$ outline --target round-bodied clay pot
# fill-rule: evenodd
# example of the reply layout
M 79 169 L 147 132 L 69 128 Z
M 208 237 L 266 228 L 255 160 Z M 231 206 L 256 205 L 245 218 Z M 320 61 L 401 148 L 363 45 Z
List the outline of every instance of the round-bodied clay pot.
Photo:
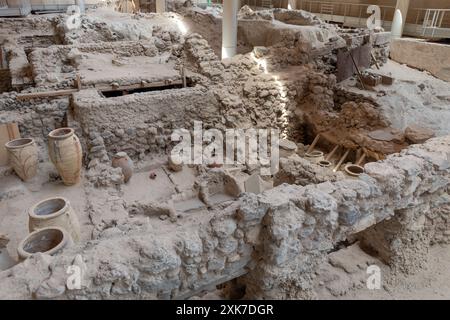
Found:
M 113 156 L 112 163 L 112 167 L 116 168 L 120 167 L 124 176 L 124 181 L 125 183 L 129 181 L 133 173 L 133 166 L 134 166 L 133 162 L 127 154 L 127 153 L 123 152 L 119 152 Z
M 23 181 L 27 181 L 36 175 L 38 164 L 38 151 L 34 139 L 30 138 L 20 138 L 7 142 L 5 146 L 8 152 L 9 158 L 10 163 L 16 173 Z
M 51 160 L 55 166 L 65 185 L 73 185 L 79 182 L 82 163 L 82 150 L 80 142 L 78 138 L 75 134 L 73 128 L 60 128 L 50 132 L 48 136 L 49 155 Z
M 305 157 L 311 161 L 312 162 L 317 164 L 319 162 L 323 160 L 324 160 L 324 154 L 322 151 L 316 150 L 314 150 L 309 153 L 305 153 Z
M 352 164 L 347 164 L 344 168 L 344 172 L 345 170 L 346 174 L 352 177 L 357 177 L 364 173 L 364 168 L 358 165 Z
M 68 200 L 62 197 L 54 197 L 39 202 L 30 208 L 28 213 L 29 217 L 29 231 L 32 232 L 36 230 L 51 226 L 60 227 L 67 231 L 75 242 L 79 241 L 81 236 L 81 232 L 78 218 Z
M 18 254 L 20 260 L 24 260 L 28 258 L 32 255 L 39 252 L 42 253 L 53 255 L 58 253 L 65 248 L 71 246 L 73 242 L 69 233 L 65 229 L 58 227 L 48 227 L 41 229 L 37 230 L 29 234 L 25 239 L 20 242 L 17 250 Z
M 330 161 L 326 160 L 321 160 L 317 162 L 318 165 L 325 168 L 330 167 L 331 167 L 332 163 Z

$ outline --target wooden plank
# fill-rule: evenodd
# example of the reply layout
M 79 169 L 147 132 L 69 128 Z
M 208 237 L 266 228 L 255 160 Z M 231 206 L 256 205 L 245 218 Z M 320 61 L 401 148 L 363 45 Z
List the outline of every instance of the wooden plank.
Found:
M 52 97 L 69 95 L 71 94 L 80 91 L 77 89 L 67 89 L 63 90 L 53 91 L 42 92 L 26 93 L 22 94 L 18 94 L 17 97 L 18 100 L 24 100 L 28 99 L 41 98 Z
M 354 58 L 353 57 L 352 53 L 351 52 L 349 53 L 354 66 L 357 72 L 357 75 L 359 79 L 361 85 L 364 90 L 366 90 L 362 77 L 362 75 L 359 69 L 357 64 L 356 63 Z
M 103 85 L 101 84 L 95 85 L 95 88 L 100 91 L 112 91 L 131 90 L 140 89 L 151 88 L 168 86 L 173 85 L 183 85 L 183 80 L 163 80 L 165 81 L 160 81 L 142 84 L 143 83 L 128 85 L 124 85 L 116 87 L 114 87 L 110 85 Z
M 8 156 L 7 151 L 5 147 L 5 144 L 9 141 L 19 138 L 20 138 L 20 134 L 17 123 L 8 123 L 4 124 L 0 124 L 0 166 L 3 166 L 8 164 Z
M 186 88 L 187 84 L 186 75 L 184 65 L 181 69 L 181 73 L 183 88 Z

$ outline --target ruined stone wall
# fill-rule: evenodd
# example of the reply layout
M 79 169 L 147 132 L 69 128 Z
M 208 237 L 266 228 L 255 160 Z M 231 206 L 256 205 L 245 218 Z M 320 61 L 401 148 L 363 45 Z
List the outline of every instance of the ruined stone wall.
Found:
M 164 151 L 168 146 L 167 142 L 173 129 L 182 128 L 191 129 L 195 120 L 203 121 L 205 127 L 220 129 L 233 128 L 278 128 L 283 131 L 296 132 L 297 121 L 290 121 L 297 106 L 297 88 L 303 88 L 308 80 L 304 73 L 311 73 L 309 68 L 300 68 L 290 80 L 292 74 L 276 75 L 266 74 L 255 59 L 250 54 L 237 56 L 229 61 L 222 62 L 207 43 L 201 36 L 194 34 L 186 38 L 180 59 L 190 72 L 189 76 L 197 86 L 193 88 L 157 91 L 103 99 L 95 90 L 85 90 L 76 94 L 74 100 L 75 117 L 91 142 L 86 151 L 92 153 L 91 157 L 106 160 L 105 151 L 110 154 L 119 151 L 128 151 L 133 158 L 140 157 L 151 151 Z M 291 124 L 293 130 L 288 130 Z
M 28 59 L 25 51 L 23 47 L 17 46 L 13 44 L 9 44 L 4 48 L 7 53 L 7 57 L 8 67 L 10 72 L 11 78 L 11 84 L 14 89 L 21 90 L 32 83 Z
M 157 37 L 152 38 L 151 41 L 138 41 L 109 42 L 61 46 L 61 45 L 35 49 L 30 55 L 30 62 L 32 74 L 35 82 L 37 86 L 42 86 L 63 88 L 72 86 L 82 60 L 85 55 L 90 53 L 95 54 L 110 54 L 117 59 L 115 63 L 120 63 L 120 57 L 144 56 L 151 57 L 155 57 L 159 56 L 161 61 L 169 60 L 173 52 L 176 52 L 175 44 L 181 41 L 179 33 L 174 32 L 168 33 L 162 35 L 166 41 Z M 114 80 L 121 85 L 135 84 L 135 82 L 129 83 L 131 79 L 120 79 L 120 77 Z M 96 83 L 90 83 L 82 78 L 83 85 L 87 86 L 91 86 Z M 136 79 L 132 79 L 138 82 L 139 75 L 136 75 Z M 162 56 L 167 52 L 168 56 Z M 152 79 L 141 79 L 149 81 Z
M 67 249 L 62 254 L 52 257 L 38 254 L 0 275 L 1 298 L 54 298 L 77 299 L 157 298 L 164 299 L 188 297 L 217 284 L 245 274 L 239 281 L 245 285 L 247 297 L 287 299 L 315 297 L 312 282 L 316 268 L 335 245 L 353 234 L 363 235 L 373 228 L 383 230 L 385 221 L 394 221 L 401 232 L 397 234 L 385 229 L 382 239 L 389 240 L 385 255 L 387 262 L 401 270 L 413 270 L 410 265 L 425 260 L 431 237 L 424 218 L 430 211 L 449 206 L 448 189 L 450 185 L 450 135 L 430 140 L 423 145 L 415 145 L 380 162 L 365 164 L 366 173 L 357 178 L 310 185 L 304 187 L 284 184 L 259 195 L 245 193 L 238 201 L 199 217 L 194 228 L 188 224 L 173 225 L 174 231 L 158 234 L 159 219 L 136 223 L 130 222 L 105 229 L 96 240 Z M 68 290 L 65 286 L 67 265 L 77 264 L 85 270 L 83 288 L 79 290 Z
M 389 239 L 389 247 L 380 242 L 370 242 L 373 248 L 387 248 L 386 261 L 393 267 L 403 271 L 416 271 L 421 262 L 426 261 L 426 255 L 430 242 L 430 236 L 425 227 L 425 214 L 436 208 L 441 208 L 449 203 L 448 190 L 450 183 L 450 163 L 447 158 L 450 148 L 450 136 L 431 140 L 422 146 L 414 145 L 398 154 L 390 156 L 384 162 L 370 163 L 365 166 L 366 173 L 358 179 L 348 179 L 333 183 L 329 182 L 300 188 L 284 185 L 267 192 L 254 203 L 246 208 L 246 212 L 250 213 L 268 202 L 269 198 L 273 199 L 263 220 L 264 232 L 259 236 L 262 240 L 260 264 L 243 280 L 247 285 L 247 294 L 252 297 L 277 298 L 302 298 L 315 296 L 310 285 L 314 269 L 328 251 L 332 249 L 334 244 L 345 239 L 350 234 L 359 233 L 365 235 L 365 230 L 373 225 L 385 232 L 378 232 L 382 239 Z M 383 228 L 384 219 L 396 218 L 399 233 L 393 233 L 391 228 Z
M 74 106 L 75 120 L 79 122 L 88 140 L 89 152 L 92 158 L 103 158 L 105 149 L 110 155 L 120 151 L 125 151 L 133 158 L 144 155 L 145 153 L 163 151 L 168 147 L 172 130 L 184 128 L 189 130 L 193 128 L 193 120 L 204 121 L 204 127 L 216 127 L 217 123 L 221 121 L 218 102 L 208 90 L 200 88 L 185 88 L 130 95 L 112 98 L 101 98 L 95 90 L 85 90 L 74 95 Z
M 49 132 L 57 128 L 63 127 L 67 117 L 67 113 L 69 109 L 69 98 L 46 99 L 42 99 L 30 101 L 17 101 L 15 92 L 6 92 L 0 95 L 0 123 L 5 123 L 14 122 L 18 123 L 20 133 L 22 137 L 29 137 L 35 139 L 39 145 L 45 144 L 47 140 L 47 136 Z
M 47 17 L 39 16 L 31 16 L 26 18 L 0 18 L 0 35 L 7 35 L 11 36 L 16 35 L 30 35 L 54 34 L 54 24 L 53 19 Z

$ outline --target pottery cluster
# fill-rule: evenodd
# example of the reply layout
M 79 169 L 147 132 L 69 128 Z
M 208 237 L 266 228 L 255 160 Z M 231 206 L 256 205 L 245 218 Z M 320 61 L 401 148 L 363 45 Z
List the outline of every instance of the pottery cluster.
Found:
M 65 248 L 80 240 L 81 236 L 81 230 L 77 215 L 71 206 L 69 201 L 62 197 L 53 197 L 39 202 L 31 207 L 28 211 L 29 220 L 28 222 L 30 234 L 18 244 L 18 255 L 20 260 L 25 260 L 33 254 L 38 252 L 53 255 L 59 252 Z
M 82 163 L 82 150 L 80 142 L 73 129 L 69 128 L 60 128 L 50 132 L 48 136 L 48 150 L 50 159 L 55 166 L 65 185 L 73 185 L 79 182 Z M 36 175 L 39 161 L 38 156 L 38 150 L 34 139 L 30 138 L 20 138 L 7 142 L 5 146 L 8 152 L 10 163 L 16 174 L 24 181 L 28 181 Z
M 332 166 L 333 165 L 331 161 L 324 157 L 324 153 L 318 150 L 314 150 L 310 152 L 305 154 L 305 157 L 310 161 L 324 168 L 328 168 Z M 346 164 L 344 167 L 343 172 L 350 178 L 355 178 L 359 177 L 363 172 L 364 174 L 364 167 L 363 167 L 358 164 Z

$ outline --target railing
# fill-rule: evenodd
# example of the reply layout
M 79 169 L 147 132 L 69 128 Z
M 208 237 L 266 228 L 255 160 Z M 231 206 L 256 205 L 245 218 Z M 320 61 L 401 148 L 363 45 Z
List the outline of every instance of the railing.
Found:
M 429 36 L 434 37 L 439 30 L 446 29 L 450 29 L 450 9 L 426 9 L 422 25 L 423 32 L 422 36 Z
M 346 27 L 365 27 L 367 19 L 370 15 L 367 11 L 369 4 L 343 3 L 326 1 L 312 0 L 299 0 L 298 8 L 304 10 L 317 14 L 325 21 L 339 23 Z M 413 36 L 429 38 L 446 37 L 450 37 L 450 9 L 437 9 L 413 8 L 408 11 L 406 19 L 406 24 L 404 33 Z M 382 25 L 385 29 L 390 30 L 391 24 L 395 11 L 395 6 L 379 6 L 381 11 L 381 19 Z
M 283 0 L 242 0 L 240 5 L 247 5 L 253 7 L 282 7 L 283 5 Z M 194 0 L 193 3 L 197 5 L 199 5 L 199 4 L 204 6 L 208 4 L 208 3 L 213 4 L 222 4 L 224 0 L 209 0 L 211 1 L 205 0 Z
M 367 8 L 372 4 L 363 4 L 339 2 L 316 1 L 306 0 L 299 0 L 298 5 L 298 9 L 305 10 L 314 13 L 322 14 L 323 18 L 328 21 L 333 21 L 341 23 L 345 26 L 348 24 L 354 24 L 355 21 L 359 25 L 363 26 L 371 14 L 367 12 Z M 395 6 L 386 6 L 380 5 L 381 17 L 382 22 L 387 21 L 392 21 L 395 10 Z
M 73 1 L 43 1 L 39 3 L 35 3 L 31 5 L 32 10 L 35 11 L 55 11 L 62 12 L 66 11 L 69 6 L 77 4 L 75 0 L 71 0 Z
M 0 17 L 9 16 L 24 16 L 28 15 L 31 11 L 31 9 L 30 0 L 24 0 L 19 3 L 15 6 L 8 6 L 8 4 L 6 0 L 0 0 Z

